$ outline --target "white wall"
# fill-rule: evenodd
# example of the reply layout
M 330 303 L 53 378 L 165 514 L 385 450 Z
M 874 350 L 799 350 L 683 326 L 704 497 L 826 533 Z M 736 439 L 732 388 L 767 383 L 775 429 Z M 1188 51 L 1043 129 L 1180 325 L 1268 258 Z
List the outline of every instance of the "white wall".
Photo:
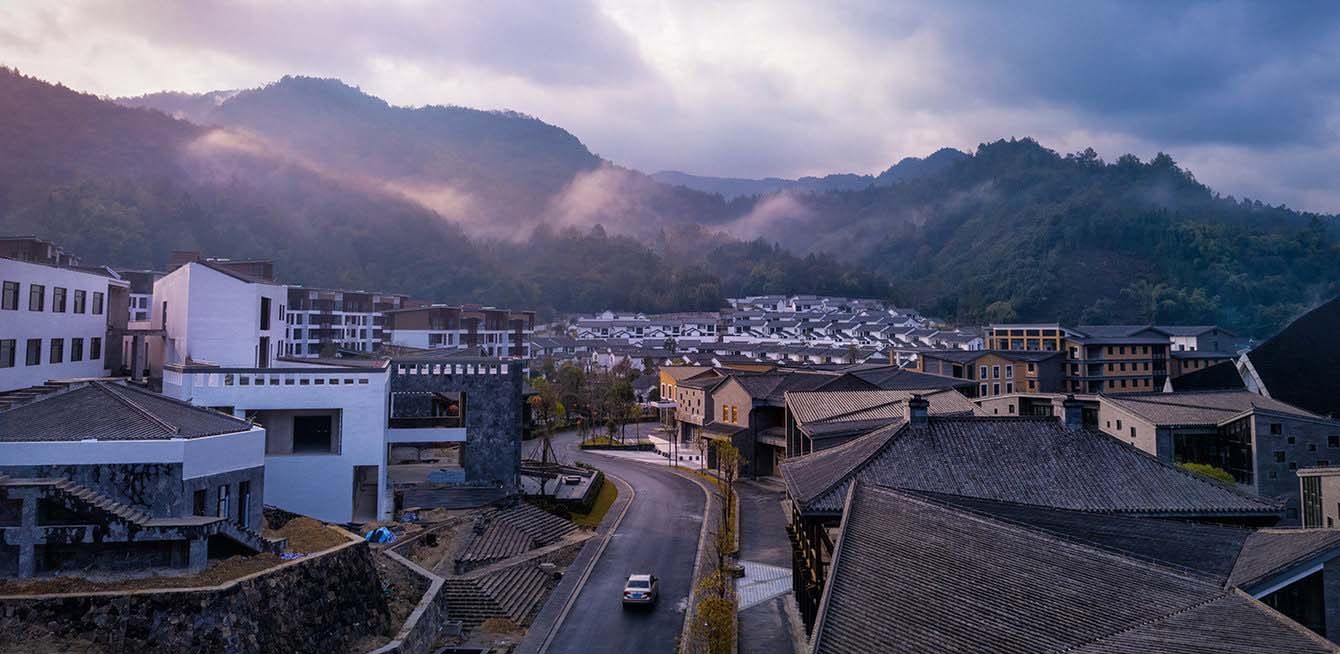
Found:
M 198 263 L 188 263 L 155 282 L 151 311 L 153 325 L 163 325 L 163 302 L 167 303 L 166 338 L 161 351 L 152 354 L 154 375 L 160 374 L 163 364 L 183 363 L 188 359 L 213 363 L 223 366 L 250 367 L 257 365 L 257 348 L 261 337 L 269 336 L 270 361 L 281 355 L 287 317 L 281 310 L 287 302 L 287 288 L 281 285 L 245 282 Z M 260 300 L 263 296 L 271 299 L 270 330 L 260 330 Z
M 111 279 L 104 276 L 67 269 L 0 258 L 0 281 L 19 282 L 18 308 L 14 310 L 0 310 L 0 339 L 13 339 L 15 343 L 14 367 L 0 367 L 0 392 L 42 384 L 49 380 L 106 376 L 105 363 L 108 345 L 106 338 Z M 41 364 L 32 366 L 26 365 L 27 339 L 42 339 Z M 44 285 L 43 311 L 29 310 L 29 294 L 32 283 Z M 63 338 L 63 363 L 50 364 L 51 338 Z M 54 290 L 57 286 L 67 289 L 65 313 L 54 312 Z M 83 361 L 71 362 L 71 339 L 83 339 Z M 74 313 L 74 290 L 86 291 L 85 314 Z M 96 337 L 102 341 L 100 357 L 90 361 L 90 339 Z M 102 314 L 93 314 L 93 295 L 95 291 L 103 294 Z
M 266 456 L 265 502 L 292 511 L 327 521 L 346 522 L 353 519 L 353 466 L 370 465 L 378 467 L 378 515 L 388 517 L 392 508 L 385 497 L 385 477 L 388 371 L 384 369 L 344 372 L 325 366 L 288 363 L 281 367 L 253 373 L 181 373 L 171 370 L 164 371 L 164 393 L 201 406 L 234 407 L 235 415 L 243 418 L 247 410 L 339 409 L 341 417 L 339 428 L 341 446 L 339 454 L 291 454 Z M 225 375 L 231 376 L 233 385 L 224 385 Z M 240 385 L 241 377 L 248 377 L 250 384 Z M 306 386 L 299 383 L 303 378 L 309 382 Z M 324 382 L 321 386 L 314 383 L 318 378 Z M 255 385 L 257 377 L 265 383 Z
M 182 463 L 183 478 L 187 479 L 225 472 L 254 468 L 264 463 L 265 431 L 257 426 L 247 431 L 190 439 L 172 439 L 105 441 L 21 442 L 0 442 L 0 463 L 17 466 L 42 465 L 120 464 L 141 463 Z

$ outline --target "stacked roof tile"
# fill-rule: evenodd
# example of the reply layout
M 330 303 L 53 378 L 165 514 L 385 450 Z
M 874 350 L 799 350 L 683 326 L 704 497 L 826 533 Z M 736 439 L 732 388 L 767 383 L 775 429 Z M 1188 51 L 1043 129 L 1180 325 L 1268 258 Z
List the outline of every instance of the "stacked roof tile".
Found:
M 1181 470 L 1097 430 L 1067 426 L 1052 418 L 931 417 L 924 424 L 895 423 L 839 446 L 785 461 L 781 468 L 791 497 L 807 514 L 840 514 L 846 484 L 853 478 L 892 487 L 1087 511 L 1155 515 L 1278 517 L 1279 506 Z
M 137 387 L 105 382 L 91 382 L 65 391 L 52 393 L 27 403 L 0 412 L 0 442 L 16 442 L 100 440 L 105 441 L 192 438 L 251 430 L 249 423 L 212 410 L 193 406 Z
M 931 497 L 858 483 L 850 488 L 841 538 L 836 547 L 812 642 L 814 654 L 896 652 L 907 654 L 954 651 L 1010 653 L 1061 652 L 1173 652 L 1226 654 L 1271 651 L 1296 654 L 1338 651 L 1336 646 L 1239 591 L 1185 569 L 1095 546 L 1059 533 L 970 511 Z

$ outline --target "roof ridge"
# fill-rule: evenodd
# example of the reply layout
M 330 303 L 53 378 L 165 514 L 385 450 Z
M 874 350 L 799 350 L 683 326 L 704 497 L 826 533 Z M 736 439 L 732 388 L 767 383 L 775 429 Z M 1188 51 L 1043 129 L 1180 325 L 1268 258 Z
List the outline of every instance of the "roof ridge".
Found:
M 882 427 L 877 428 L 864 435 L 837 446 L 792 459 L 798 462 L 815 455 L 823 455 L 836 456 L 841 453 L 850 450 L 856 450 L 858 445 L 864 443 L 866 439 L 876 440 L 877 435 L 884 440 L 872 449 L 870 454 L 851 464 L 831 482 L 813 494 L 811 498 L 817 498 L 830 492 L 839 485 L 851 481 L 847 479 L 861 466 L 882 452 L 909 423 L 905 421 L 898 421 Z M 888 434 L 879 435 L 887 430 Z
M 1190 611 L 1202 608 L 1234 594 L 1234 590 L 1226 590 L 1212 596 L 1173 611 L 1131 623 L 1104 635 L 1094 637 L 1056 649 L 1050 651 L 1054 653 L 1071 652 L 1083 647 L 1096 644 L 1116 636 L 1149 626 L 1160 623 Z
M 1240 588 L 1234 587 L 1229 591 L 1263 610 L 1277 622 L 1301 635 L 1309 638 L 1320 644 L 1327 646 L 1332 651 L 1338 651 L 1335 643 L 1315 632 L 1269 605 L 1254 597 Z
M 164 420 L 145 407 L 118 392 L 111 389 L 110 384 L 98 383 L 93 384 L 93 385 L 142 415 L 144 417 L 159 425 L 168 433 L 174 436 L 180 435 L 180 428 Z
M 1022 532 L 1119 560 L 1129 564 L 1155 568 L 1188 580 L 1222 590 L 1219 584 L 1208 581 L 1206 577 L 1189 569 L 1154 561 L 1117 550 L 1108 549 L 1089 542 L 1080 540 L 988 513 L 965 508 L 918 495 L 916 491 L 876 484 L 871 484 L 875 489 L 908 497 L 917 502 L 935 506 L 977 520 L 998 524 L 1015 531 Z
M 1311 549 L 1275 566 L 1252 578 L 1243 580 L 1243 583 L 1255 581 L 1268 577 L 1279 571 L 1290 567 L 1309 558 L 1316 557 L 1318 553 L 1328 548 L 1333 548 L 1340 545 L 1340 532 L 1332 535 L 1325 546 Z M 1230 580 L 1237 567 L 1237 558 L 1229 572 Z M 1271 530 L 1266 533 L 1287 533 L 1287 530 Z M 1266 529 L 1255 530 L 1252 535 L 1266 531 Z M 1336 531 L 1334 530 L 1312 529 L 1306 531 Z M 1242 550 L 1246 549 L 1247 541 L 1244 541 Z

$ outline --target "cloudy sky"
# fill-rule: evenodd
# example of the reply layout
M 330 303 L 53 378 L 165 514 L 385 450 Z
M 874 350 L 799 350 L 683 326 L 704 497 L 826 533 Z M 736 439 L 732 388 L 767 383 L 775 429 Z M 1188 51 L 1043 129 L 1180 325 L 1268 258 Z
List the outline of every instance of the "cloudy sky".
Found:
M 1030 136 L 1063 153 L 1092 146 L 1110 160 L 1127 151 L 1145 158 L 1164 150 L 1220 192 L 1315 211 L 1340 212 L 1340 4 L 1325 2 L 903 2 L 882 1 L 725 3 L 549 0 L 536 2 L 317 1 L 0 0 L 0 64 L 98 95 L 131 95 L 160 90 L 201 91 L 258 86 L 290 73 L 338 77 L 398 105 L 447 104 L 518 110 L 563 126 L 605 158 L 647 171 L 676 169 L 699 174 L 753 177 L 879 171 L 900 158 L 1012 136 Z

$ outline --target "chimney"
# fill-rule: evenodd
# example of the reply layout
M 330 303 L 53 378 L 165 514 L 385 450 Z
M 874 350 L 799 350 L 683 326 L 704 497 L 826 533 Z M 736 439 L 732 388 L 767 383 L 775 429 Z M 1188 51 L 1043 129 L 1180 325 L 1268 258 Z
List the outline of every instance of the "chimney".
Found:
M 1067 426 L 1076 427 L 1082 426 L 1083 422 L 1083 404 L 1075 398 L 1074 394 L 1067 394 L 1062 403 L 1062 423 Z
M 914 425 L 926 425 L 929 415 L 929 402 L 919 394 L 914 393 L 906 402 L 906 407 L 905 418 L 908 423 Z

